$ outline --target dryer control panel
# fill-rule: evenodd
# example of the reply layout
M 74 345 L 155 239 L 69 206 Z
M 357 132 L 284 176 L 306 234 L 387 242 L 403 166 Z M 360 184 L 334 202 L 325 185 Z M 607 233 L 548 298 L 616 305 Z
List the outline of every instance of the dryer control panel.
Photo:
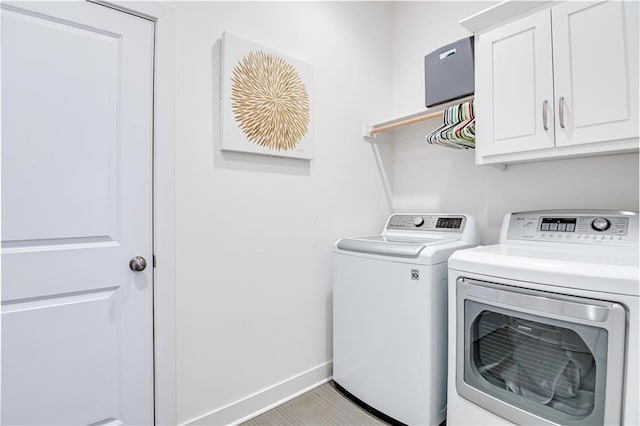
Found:
M 634 212 L 629 212 L 594 210 L 578 211 L 568 210 L 566 211 L 538 211 L 511 213 L 508 217 L 508 228 L 506 236 L 507 240 L 522 240 L 552 242 L 615 245 L 638 244 L 638 214 Z

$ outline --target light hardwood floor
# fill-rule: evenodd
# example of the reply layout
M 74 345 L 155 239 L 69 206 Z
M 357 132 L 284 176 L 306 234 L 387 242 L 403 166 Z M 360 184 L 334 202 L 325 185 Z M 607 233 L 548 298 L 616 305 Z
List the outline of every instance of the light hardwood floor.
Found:
M 347 426 L 386 425 L 390 424 L 375 417 L 345 397 L 335 389 L 333 382 L 329 382 L 291 400 L 242 424 L 241 426 L 265 426 L 269 425 L 286 426 L 305 426 L 324 425 Z

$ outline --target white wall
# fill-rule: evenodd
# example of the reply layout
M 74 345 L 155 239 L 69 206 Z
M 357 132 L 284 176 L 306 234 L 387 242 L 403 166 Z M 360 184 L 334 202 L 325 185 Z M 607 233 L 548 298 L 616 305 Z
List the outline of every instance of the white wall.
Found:
M 311 2 L 295 3 L 196 2 L 174 4 L 176 19 L 176 204 L 177 275 L 176 304 L 178 423 L 199 419 L 200 424 L 222 424 L 242 417 L 272 401 L 330 374 L 332 356 L 330 263 L 333 242 L 343 235 L 377 233 L 389 213 L 391 203 L 385 191 L 374 150 L 361 138 L 362 124 L 390 114 L 390 6 L 386 3 L 353 3 Z M 219 152 L 217 115 L 217 68 L 213 65 L 219 52 L 218 38 L 226 30 L 314 65 L 315 160 L 306 161 Z M 285 381 L 304 372 L 294 381 Z
M 432 121 L 398 131 L 392 144 L 381 140 L 373 145 L 363 141 L 361 125 L 420 110 L 424 101 L 423 56 L 431 50 L 468 35 L 456 22 L 490 4 L 475 2 L 192 2 L 175 2 L 176 27 L 176 269 L 177 399 L 179 423 L 220 424 L 236 420 L 330 374 L 331 346 L 331 244 L 342 235 L 376 233 L 392 208 L 397 211 L 466 211 L 478 217 L 485 243 L 495 242 L 502 215 L 507 211 L 540 208 L 597 208 L 638 209 L 638 154 L 512 165 L 506 172 L 473 165 L 473 151 L 455 151 L 426 144 L 421 137 L 439 124 Z M 221 152 L 218 138 L 217 71 L 218 38 L 226 30 L 314 65 L 315 160 L 309 162 Z M 392 182 L 393 198 L 384 183 Z
M 565 208 L 595 208 L 638 211 L 639 178 L 637 153 L 565 160 L 547 161 L 509 166 L 505 172 L 490 167 L 474 165 L 474 154 L 472 150 L 460 151 L 429 145 L 423 139 L 426 134 L 440 125 L 435 119 L 423 124 L 405 128 L 394 134 L 392 170 L 394 211 L 460 211 L 475 215 L 479 222 L 483 244 L 496 243 L 503 215 L 507 212 L 530 209 Z M 400 115 L 424 109 L 424 71 L 422 59 L 430 51 L 471 34 L 457 24 L 459 20 L 485 8 L 493 3 L 467 2 L 404 2 L 395 4 L 393 9 L 392 102 L 394 115 Z

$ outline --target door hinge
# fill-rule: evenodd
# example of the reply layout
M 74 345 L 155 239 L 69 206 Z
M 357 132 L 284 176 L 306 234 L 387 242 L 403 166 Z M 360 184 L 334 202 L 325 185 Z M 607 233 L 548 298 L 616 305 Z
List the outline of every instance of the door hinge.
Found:
M 154 269 L 156 266 L 156 257 L 155 255 L 156 254 L 152 255 L 152 263 Z

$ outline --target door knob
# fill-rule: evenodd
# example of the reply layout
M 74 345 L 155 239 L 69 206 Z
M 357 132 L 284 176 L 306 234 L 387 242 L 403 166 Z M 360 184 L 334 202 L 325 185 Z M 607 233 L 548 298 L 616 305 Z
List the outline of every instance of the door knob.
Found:
M 146 260 L 144 257 L 140 256 L 136 256 L 131 259 L 129 263 L 130 269 L 137 272 L 142 271 L 146 268 L 147 264 Z

